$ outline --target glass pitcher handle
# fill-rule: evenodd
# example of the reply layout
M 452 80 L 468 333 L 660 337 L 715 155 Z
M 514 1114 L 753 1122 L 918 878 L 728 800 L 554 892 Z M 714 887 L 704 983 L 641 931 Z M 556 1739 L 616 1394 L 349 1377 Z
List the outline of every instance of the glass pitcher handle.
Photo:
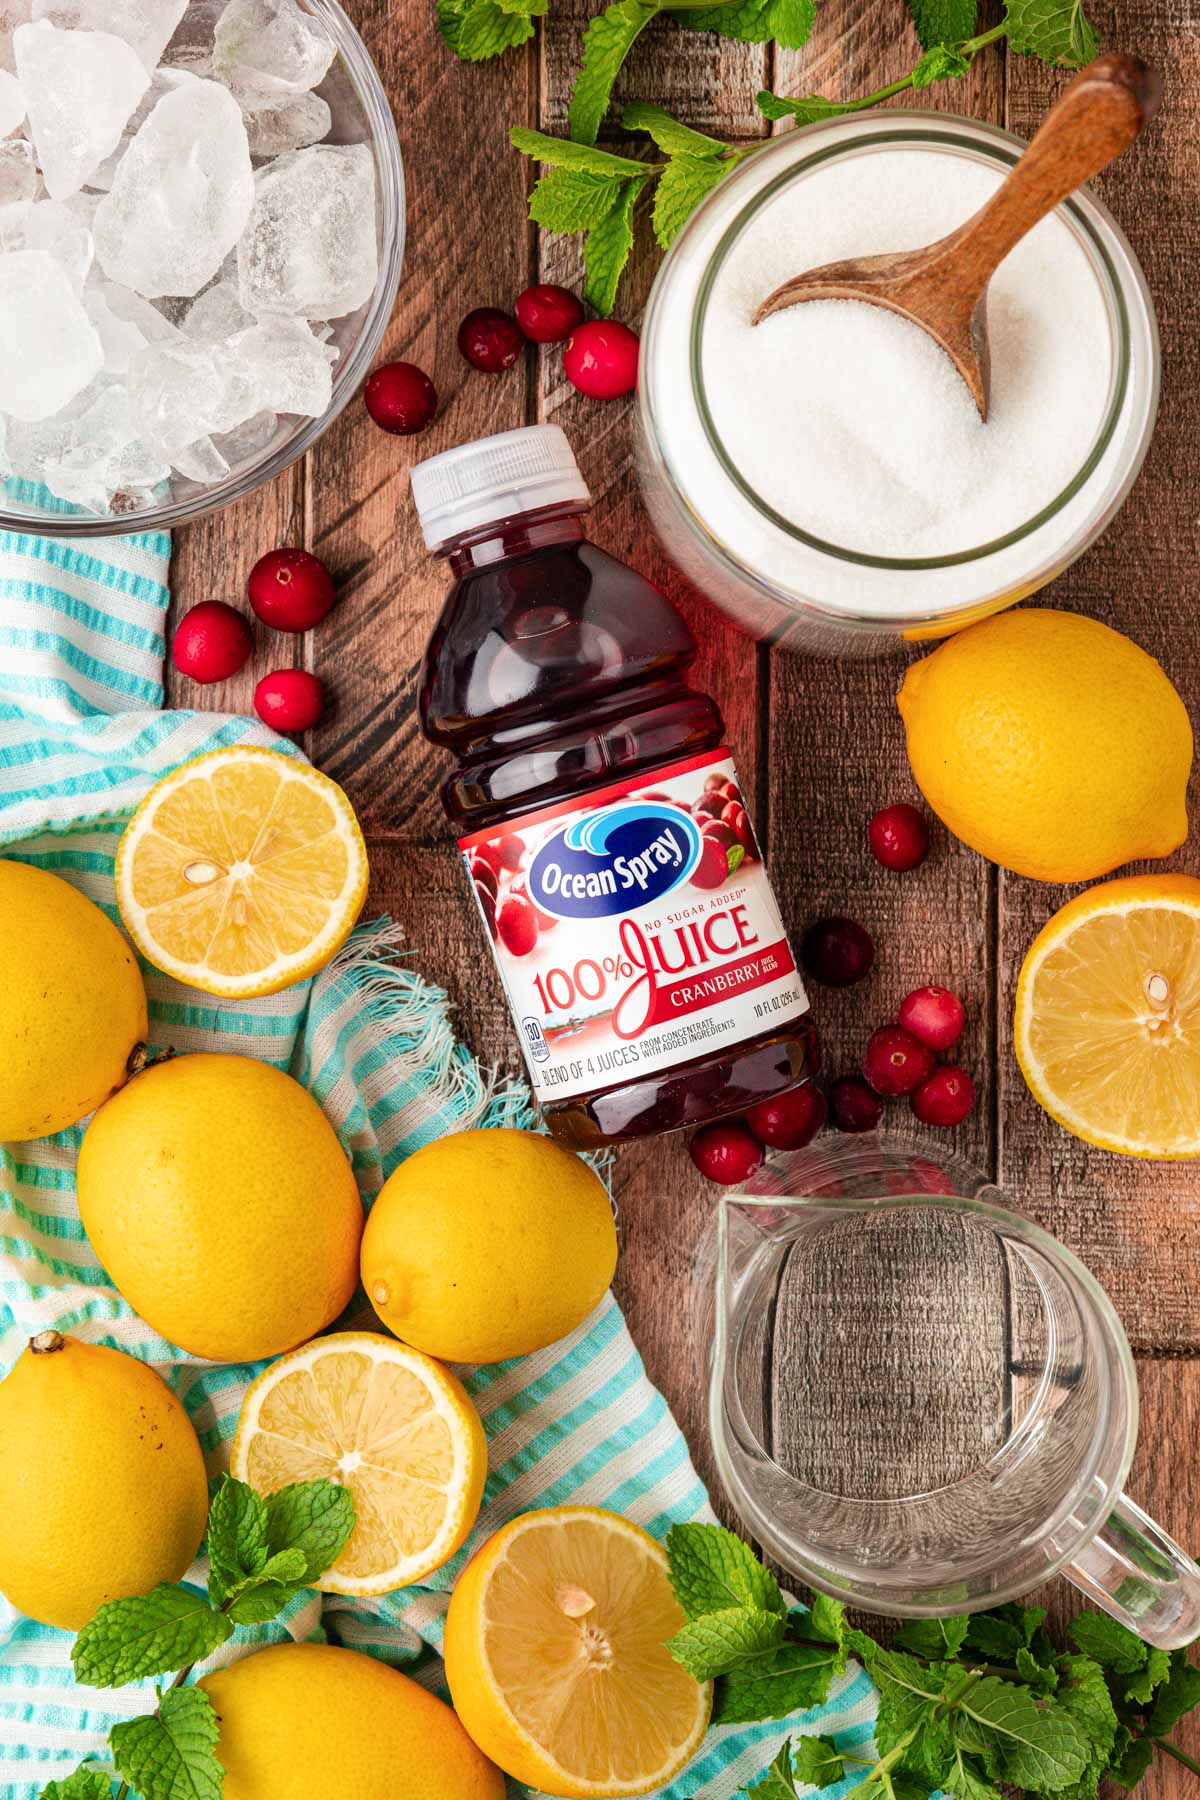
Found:
M 1122 1494 L 1101 1530 L 1062 1572 L 1097 1605 L 1150 1644 L 1168 1650 L 1183 1648 L 1200 1636 L 1200 1567 L 1138 1506 Z

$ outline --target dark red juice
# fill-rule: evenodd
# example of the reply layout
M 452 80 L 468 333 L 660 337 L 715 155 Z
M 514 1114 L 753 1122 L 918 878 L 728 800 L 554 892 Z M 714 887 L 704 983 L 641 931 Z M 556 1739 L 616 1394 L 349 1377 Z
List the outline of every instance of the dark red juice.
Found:
M 413 470 L 414 489 L 429 545 L 448 558 L 455 578 L 426 653 L 419 703 L 422 730 L 456 759 L 440 793 L 455 827 L 522 1043 L 537 1099 L 556 1137 L 579 1148 L 694 1126 L 737 1111 L 816 1072 L 817 1035 L 749 821 L 715 703 L 685 683 L 696 644 L 675 608 L 642 576 L 587 540 L 580 521 L 589 499 L 564 435 L 555 427 L 534 427 L 452 451 Z

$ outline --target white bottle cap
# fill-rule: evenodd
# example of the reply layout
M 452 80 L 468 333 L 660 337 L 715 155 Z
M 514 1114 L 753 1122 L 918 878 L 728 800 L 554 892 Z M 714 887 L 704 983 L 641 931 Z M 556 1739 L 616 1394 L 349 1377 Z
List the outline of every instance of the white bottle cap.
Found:
M 558 503 L 590 504 L 590 495 L 564 431 L 555 425 L 534 425 L 473 441 L 415 464 L 410 471 L 412 491 L 427 546 L 433 551 L 455 538 L 483 526 Z

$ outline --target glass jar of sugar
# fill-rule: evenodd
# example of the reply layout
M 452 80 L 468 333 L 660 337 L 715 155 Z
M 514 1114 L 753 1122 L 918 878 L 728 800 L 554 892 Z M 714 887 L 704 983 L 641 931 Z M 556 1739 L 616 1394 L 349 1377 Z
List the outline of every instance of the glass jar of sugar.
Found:
M 987 200 L 1025 147 L 1017 137 L 987 124 L 927 112 L 879 112 L 791 131 L 764 146 L 729 175 L 688 222 L 663 262 L 645 318 L 639 388 L 640 468 L 645 498 L 667 550 L 699 587 L 754 635 L 817 653 L 884 653 L 904 639 L 936 638 L 1027 596 L 1061 572 L 1110 523 L 1142 465 L 1158 407 L 1159 349 L 1153 306 L 1136 257 L 1108 212 L 1088 190 L 1079 191 L 1032 231 L 997 270 L 987 295 L 993 389 L 986 423 L 948 357 L 919 328 L 876 307 L 849 301 L 806 302 L 751 325 L 758 304 L 789 276 L 838 258 L 919 247 L 948 233 Z

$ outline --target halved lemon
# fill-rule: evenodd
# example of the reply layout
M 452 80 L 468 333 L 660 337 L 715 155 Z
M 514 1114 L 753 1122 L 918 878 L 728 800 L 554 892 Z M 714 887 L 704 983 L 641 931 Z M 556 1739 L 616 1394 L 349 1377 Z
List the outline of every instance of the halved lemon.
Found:
M 139 950 L 161 970 L 202 991 L 231 999 L 274 994 L 324 967 L 349 935 L 364 902 L 368 878 L 367 853 L 355 815 L 341 788 L 318 771 L 279 752 L 259 747 L 228 747 L 197 757 L 163 778 L 142 801 L 122 837 L 116 861 L 117 900 L 124 925 Z
M 473 1741 L 508 1774 L 538 1790 L 570 1800 L 646 1794 L 674 1778 L 695 1755 L 709 1726 L 712 1684 L 700 1684 L 672 1658 L 664 1642 L 684 1624 L 684 1615 L 669 1583 L 665 1551 L 646 1532 L 617 1515 L 594 1508 L 569 1506 L 526 1513 L 494 1535 L 466 1566 L 452 1593 L 444 1639 L 446 1675 L 456 1710 Z
M 1031 946 L 1020 973 L 1015 1010 L 1015 1048 L 1022 1072 L 1037 1101 L 1065 1128 L 1096 1147 L 1143 1158 L 1180 1159 L 1200 1156 L 1200 880 L 1180 875 L 1149 875 L 1113 880 L 1080 894 L 1054 915 Z
M 232 1474 L 265 1495 L 295 1482 L 326 1478 L 349 1487 L 356 1507 L 356 1526 L 339 1559 L 317 1585 L 324 1591 L 355 1596 L 379 1595 L 420 1580 L 442 1566 L 463 1544 L 478 1517 L 487 1471 L 487 1446 L 480 1418 L 460 1381 L 437 1362 L 377 1333 L 348 1332 L 321 1337 L 272 1363 L 250 1386 L 243 1402 L 231 1455 Z

